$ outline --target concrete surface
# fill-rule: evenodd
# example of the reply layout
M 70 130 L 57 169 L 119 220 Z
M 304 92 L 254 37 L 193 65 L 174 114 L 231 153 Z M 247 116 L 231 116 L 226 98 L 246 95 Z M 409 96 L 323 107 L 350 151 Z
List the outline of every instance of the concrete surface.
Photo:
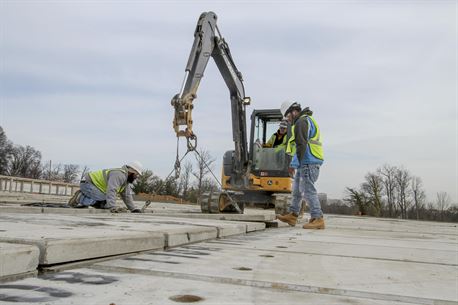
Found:
M 216 282 L 211 283 L 190 279 L 183 279 L 145 274 L 118 273 L 85 269 L 78 269 L 59 273 L 0 285 L 0 300 L 1 304 L 76 304 L 119 304 L 158 304 L 165 305 L 180 304 L 180 302 L 172 301 L 173 297 L 187 296 L 190 300 L 192 295 L 203 299 L 193 304 L 299 304 L 356 304 L 379 305 L 406 305 L 407 303 L 357 298 L 353 297 L 305 292 L 278 288 L 272 289 L 241 284 L 237 285 Z
M 194 296 L 202 298 L 197 304 L 448 304 L 458 304 L 458 245 L 456 224 L 339 216 L 329 215 L 326 219 L 326 230 L 304 231 L 301 226 L 271 229 L 244 234 L 245 225 L 232 227 L 231 232 L 238 231 L 242 234 L 174 247 L 166 250 L 150 251 L 126 257 L 95 263 L 84 268 L 77 268 L 1 284 L 0 302 L 7 304 L 32 302 L 42 304 L 177 304 L 172 299 L 179 296 L 190 302 Z M 151 215 L 125 215 L 109 217 L 105 215 L 89 215 L 76 217 L 80 223 L 102 224 L 109 227 L 122 226 L 124 231 L 147 230 L 149 221 L 160 230 L 166 230 L 167 226 L 193 226 L 216 229 L 223 226 L 224 221 L 159 217 Z M 30 220 L 31 224 L 50 221 L 40 215 L 40 220 Z M 151 234 L 155 231 L 143 231 Z M 72 220 L 65 218 L 63 222 Z
M 265 229 L 265 223 L 257 223 L 209 220 L 199 219 L 193 221 L 180 218 L 154 216 L 154 214 L 119 214 L 85 215 L 76 216 L 72 215 L 2 213 L 0 217 L 0 241 L 15 243 L 36 245 L 40 250 L 40 264 L 47 265 L 121 254 L 176 246 L 211 239 Z
M 4 280 L 12 276 L 26 274 L 26 273 L 35 272 L 38 266 L 39 258 L 39 250 L 36 246 L 30 245 L 26 245 L 7 243 L 0 243 L 0 281 Z
M 281 223 L 279 228 L 265 229 L 266 223 L 273 223 L 273 210 L 247 209 L 245 215 L 201 215 L 199 206 L 164 203 L 153 203 L 146 214 L 113 214 L 94 209 L 63 209 L 22 207 L 17 204 L 4 204 L 0 206 L 0 279 L 0 286 L 0 304 L 34 303 L 42 304 L 175 304 L 180 301 L 194 301 L 199 304 L 445 304 L 458 304 L 458 224 L 330 215 L 326 215 L 326 230 L 307 231 L 298 226 L 293 228 Z M 17 280 L 13 277 L 35 272 L 38 264 L 46 271 L 57 271 Z M 136 202 L 140 208 L 143 202 Z

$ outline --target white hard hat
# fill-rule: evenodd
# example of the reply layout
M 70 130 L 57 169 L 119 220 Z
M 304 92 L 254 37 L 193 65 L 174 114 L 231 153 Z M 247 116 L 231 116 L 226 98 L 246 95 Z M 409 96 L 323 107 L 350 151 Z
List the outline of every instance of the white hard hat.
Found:
M 300 106 L 296 101 L 292 100 L 285 100 L 281 105 L 280 110 L 283 116 L 286 116 L 287 112 L 290 108 L 292 106 L 296 104 L 299 108 Z
M 141 175 L 143 170 L 143 165 L 138 161 L 134 161 L 127 164 L 125 165 L 128 167 L 133 170 L 139 175 Z

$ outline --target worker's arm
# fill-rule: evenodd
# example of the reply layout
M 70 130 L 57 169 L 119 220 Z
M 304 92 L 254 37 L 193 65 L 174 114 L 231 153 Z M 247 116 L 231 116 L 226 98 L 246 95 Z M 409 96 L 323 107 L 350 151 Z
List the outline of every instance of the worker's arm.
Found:
M 133 202 L 132 191 L 130 185 L 127 185 L 123 192 L 121 193 L 121 197 L 123 201 L 127 207 L 130 211 L 138 210 L 136 206 L 135 206 Z
M 130 198 L 126 200 L 125 198 L 129 198 L 129 195 L 125 196 L 123 195 L 129 187 L 127 184 L 127 176 L 124 172 L 117 170 L 113 170 L 108 174 L 107 189 L 107 202 L 105 206 L 106 209 L 111 209 L 116 207 L 116 200 L 117 190 L 124 186 L 126 186 L 124 190 L 121 194 L 121 198 L 129 209 L 130 211 L 131 208 L 135 209 L 135 206 L 133 204 L 132 195 L 130 195 Z
M 298 120 L 297 121 L 295 125 L 295 134 L 296 152 L 299 163 L 301 165 L 306 152 L 307 145 L 308 139 L 308 123 L 307 118 L 303 117 Z
M 263 146 L 264 147 L 268 148 L 272 148 L 275 142 L 276 138 L 276 135 L 275 132 Z

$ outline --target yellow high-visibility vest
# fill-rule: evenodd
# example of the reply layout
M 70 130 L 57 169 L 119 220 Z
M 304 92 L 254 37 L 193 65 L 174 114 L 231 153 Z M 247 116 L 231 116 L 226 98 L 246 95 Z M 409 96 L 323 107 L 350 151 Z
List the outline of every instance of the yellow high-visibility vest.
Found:
M 315 132 L 313 136 L 308 138 L 307 145 L 309 146 L 310 152 L 314 157 L 320 160 L 324 160 L 323 148 L 322 147 L 320 131 L 318 125 L 312 116 L 308 116 L 304 114 L 299 118 L 306 117 L 311 118 L 311 121 L 315 128 Z M 292 127 L 290 140 L 289 138 L 286 150 L 287 155 L 293 156 L 296 154 L 295 131 L 295 124 Z M 309 133 L 311 129 L 309 125 Z M 307 121 L 308 125 L 309 123 L 308 119 Z
M 275 147 L 275 151 L 285 150 L 285 149 L 287 145 L 287 134 L 284 134 L 281 143 Z M 273 146 L 275 142 L 277 133 L 274 133 L 267 142 L 265 146 L 265 147 L 270 148 L 274 148 Z
M 117 169 L 105 169 L 92 172 L 89 173 L 89 176 L 92 182 L 99 190 L 105 194 L 106 194 L 107 190 L 107 186 L 108 176 L 109 172 L 115 170 L 121 171 L 127 175 L 127 171 L 124 171 L 126 170 L 119 168 L 115 168 Z M 122 193 L 127 185 L 123 185 L 116 190 L 117 193 Z

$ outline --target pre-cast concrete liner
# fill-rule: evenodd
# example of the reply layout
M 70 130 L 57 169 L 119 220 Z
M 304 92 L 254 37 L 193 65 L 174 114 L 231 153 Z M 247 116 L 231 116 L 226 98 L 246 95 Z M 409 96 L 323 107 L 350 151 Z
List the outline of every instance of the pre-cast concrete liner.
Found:
M 187 220 L 180 218 L 157 217 L 152 215 L 136 214 L 109 214 L 76 216 L 64 215 L 1 213 L 0 218 L 0 242 L 36 245 L 40 249 L 39 264 L 49 265 L 142 251 L 160 249 L 211 239 L 239 234 L 244 234 L 249 231 L 265 229 L 264 223 L 251 223 L 209 220 Z
M 39 251 L 38 247 L 31 245 L 25 245 L 10 243 L 4 243 L 0 242 L 0 281 L 5 278 L 14 275 L 22 274 L 30 272 L 35 271 L 38 266 L 39 256 Z

